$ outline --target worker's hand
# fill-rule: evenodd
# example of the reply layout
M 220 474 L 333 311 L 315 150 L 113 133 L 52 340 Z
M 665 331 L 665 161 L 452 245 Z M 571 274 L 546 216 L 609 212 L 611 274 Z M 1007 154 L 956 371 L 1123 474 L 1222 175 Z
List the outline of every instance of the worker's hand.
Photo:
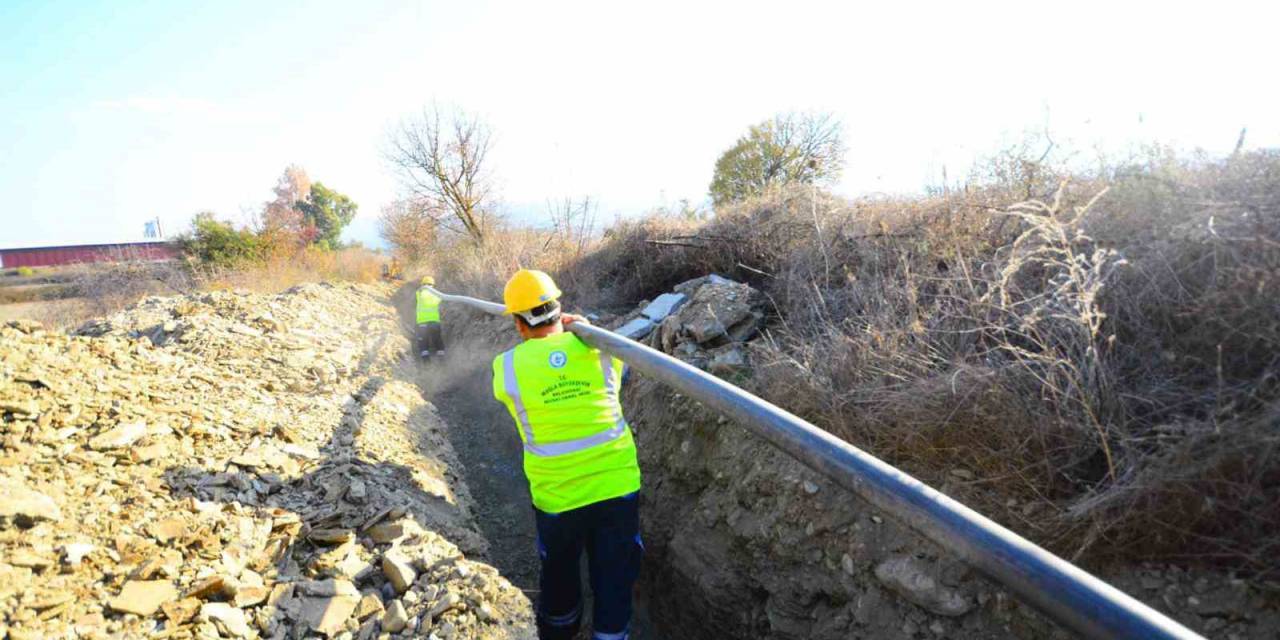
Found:
M 580 322 L 584 325 L 590 325 L 591 323 L 584 317 L 578 314 L 564 313 L 561 315 L 563 325 L 567 327 L 576 322 Z

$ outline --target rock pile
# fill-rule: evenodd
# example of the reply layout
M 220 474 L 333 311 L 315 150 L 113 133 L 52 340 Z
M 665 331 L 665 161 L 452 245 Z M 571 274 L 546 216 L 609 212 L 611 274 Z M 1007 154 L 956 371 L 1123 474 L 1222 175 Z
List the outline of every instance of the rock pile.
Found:
M 687 281 L 676 286 L 674 292 L 664 294 L 623 318 L 616 332 L 636 340 L 644 340 L 652 346 L 713 373 L 726 374 L 744 369 L 749 363 L 743 345 L 757 333 L 763 323 L 762 295 L 752 287 L 713 274 Z
M 0 334 L 0 638 L 139 637 L 188 638 L 533 638 L 529 600 L 490 567 L 466 558 L 486 553 L 459 465 L 433 407 L 424 402 L 400 363 L 407 345 L 384 290 L 373 287 L 306 285 L 277 296 L 219 292 L 172 298 L 154 298 L 70 334 L 46 331 L 34 323 L 10 322 Z

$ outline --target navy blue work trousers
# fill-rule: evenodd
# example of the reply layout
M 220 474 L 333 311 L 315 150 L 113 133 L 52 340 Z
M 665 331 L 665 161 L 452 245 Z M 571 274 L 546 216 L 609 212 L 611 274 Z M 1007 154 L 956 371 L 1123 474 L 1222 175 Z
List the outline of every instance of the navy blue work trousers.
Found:
M 539 553 L 541 560 L 540 589 L 537 612 L 539 634 L 542 640 L 568 640 L 574 636 L 581 624 L 583 602 L 580 575 L 580 559 L 585 550 L 593 596 L 593 638 L 597 640 L 623 640 L 627 638 L 632 610 L 633 587 L 638 575 L 644 547 L 639 532 L 639 495 L 634 494 L 602 501 L 557 514 L 550 514 L 535 509 Z

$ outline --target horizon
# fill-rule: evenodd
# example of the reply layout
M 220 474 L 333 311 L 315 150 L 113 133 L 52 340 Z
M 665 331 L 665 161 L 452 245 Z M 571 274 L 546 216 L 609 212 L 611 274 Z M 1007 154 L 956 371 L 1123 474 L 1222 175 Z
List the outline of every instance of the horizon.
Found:
M 391 126 L 434 102 L 480 115 L 494 131 L 494 172 L 506 211 L 522 223 L 542 222 L 546 200 L 591 196 L 604 222 L 681 201 L 704 203 L 715 159 L 752 125 L 784 111 L 827 111 L 841 120 L 848 149 L 844 176 L 832 190 L 842 196 L 919 193 L 940 182 L 944 166 L 953 181 L 966 175 L 981 158 L 1034 132 L 1050 131 L 1058 148 L 1112 155 L 1149 142 L 1223 156 L 1247 126 L 1246 149 L 1280 147 L 1280 91 L 1266 81 L 1268 9 L 1226 2 L 1210 15 L 1162 5 L 1158 11 L 1085 2 L 1069 15 L 1005 2 L 963 7 L 920 5 L 866 8 L 799 3 L 782 10 L 762 2 L 688 6 L 660 2 L 638 11 L 579 2 L 548 8 L 520 5 L 377 2 L 356 12 L 333 1 L 302 9 L 237 1 L 206 7 L 17 2 L 0 7 L 0 147 L 0 191 L 9 197 L 2 248 L 142 241 L 143 221 L 159 217 L 170 238 L 200 210 L 243 225 L 268 198 L 276 179 L 290 163 L 358 202 L 361 210 L 342 237 L 377 247 L 376 216 L 397 194 L 396 182 L 378 153 Z

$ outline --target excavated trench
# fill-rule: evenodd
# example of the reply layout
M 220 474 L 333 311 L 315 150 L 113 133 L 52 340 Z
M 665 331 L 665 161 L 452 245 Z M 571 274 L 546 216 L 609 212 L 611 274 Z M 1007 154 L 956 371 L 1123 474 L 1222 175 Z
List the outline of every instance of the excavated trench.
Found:
M 449 638 L 528 637 L 528 601 L 515 590 L 537 597 L 533 526 L 517 435 L 503 408 L 490 398 L 490 359 L 517 339 L 506 321 L 455 307 L 445 313 L 449 359 L 426 367 L 401 367 L 404 347 L 381 293 L 366 288 L 323 284 L 297 287 L 277 296 L 222 292 L 149 300 L 67 336 L 26 322 L 1 326 L 0 416 L 6 424 L 3 517 L 9 521 L 0 555 L 0 635 L 15 638 L 194 634 L 199 637 L 302 637 L 309 628 L 324 635 L 365 638 L 396 621 Z M 623 404 L 636 436 L 644 478 L 642 526 L 647 552 L 637 599 L 635 638 L 912 638 L 1057 638 L 1069 636 L 942 552 L 687 397 L 639 375 L 624 388 Z M 1280 604 L 1273 590 L 1235 576 L 1174 566 L 1086 567 L 1208 637 L 1273 640 L 1280 629 Z M 750 350 L 748 334 L 725 345 L 696 338 L 745 285 L 721 281 L 690 285 L 691 301 L 648 340 L 714 370 Z M 406 288 L 394 299 L 403 328 L 411 329 L 412 291 Z M 395 547 L 414 525 L 428 532 Z M 606 327 L 636 320 L 629 315 L 601 320 Z M 942 482 L 938 489 L 958 495 L 962 487 Z
M 637 614 L 632 638 L 757 638 L 834 640 L 848 638 L 934 639 L 939 638 L 1067 638 L 1071 636 L 946 553 L 689 398 L 641 376 L 624 387 L 623 405 L 636 436 L 644 480 L 642 522 L 647 554 L 637 592 Z M 491 396 L 491 357 L 514 345 L 517 338 L 506 321 L 454 305 L 445 313 L 446 361 L 419 368 L 419 386 L 445 419 L 451 443 L 464 464 L 466 480 L 477 503 L 479 525 L 491 544 L 489 561 L 532 599 L 537 597 L 537 571 L 532 514 L 517 435 L 505 410 Z M 1209 637 L 1272 638 L 1280 625 L 1280 612 L 1239 579 L 1206 571 L 1146 565 L 1092 568 L 1114 584 Z M 412 290 L 406 287 L 396 301 L 411 330 Z

